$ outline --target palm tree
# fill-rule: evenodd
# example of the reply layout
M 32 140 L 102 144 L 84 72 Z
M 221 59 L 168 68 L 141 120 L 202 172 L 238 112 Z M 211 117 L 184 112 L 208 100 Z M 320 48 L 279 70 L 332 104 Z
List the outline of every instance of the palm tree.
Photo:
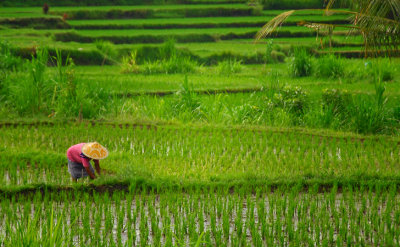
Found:
M 329 0 L 325 9 L 317 10 L 326 15 L 331 15 L 336 13 L 341 14 L 348 14 L 351 16 L 349 25 L 340 25 L 319 23 L 315 23 L 304 21 L 297 24 L 318 30 L 327 30 L 330 35 L 332 35 L 334 28 L 339 26 L 347 28 L 351 32 L 356 32 L 362 35 L 364 43 L 364 50 L 366 56 L 370 54 L 376 55 L 383 52 L 390 56 L 399 53 L 400 35 L 400 0 L 349 0 L 351 7 L 349 10 L 335 10 L 331 8 L 336 0 Z M 256 41 L 269 35 L 273 32 L 285 22 L 287 18 L 296 12 L 307 11 L 310 10 L 292 10 L 283 13 L 277 16 L 267 23 L 262 28 L 256 35 L 255 39 Z

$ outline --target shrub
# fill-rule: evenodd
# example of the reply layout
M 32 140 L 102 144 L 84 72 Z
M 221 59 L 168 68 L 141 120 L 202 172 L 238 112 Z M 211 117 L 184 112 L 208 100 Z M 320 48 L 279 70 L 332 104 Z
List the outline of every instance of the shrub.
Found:
M 337 57 L 333 54 L 329 54 L 321 57 L 316 60 L 315 74 L 319 77 L 330 78 L 335 78 L 342 77 L 344 73 L 344 67 L 343 60 Z
M 388 110 L 386 106 L 387 98 L 384 94 L 386 89 L 384 85 L 379 78 L 375 82 L 375 100 L 366 99 L 361 96 L 355 98 L 354 102 L 354 106 L 350 114 L 353 118 L 354 130 L 360 133 L 371 133 L 376 134 L 382 132 L 390 126 L 390 115 Z
M 293 77 L 302 77 L 311 75 L 312 69 L 311 57 L 308 53 L 304 48 L 296 48 L 294 51 L 293 57 L 291 59 L 289 63 L 289 71 Z
M 326 109 L 330 109 L 334 114 L 339 114 L 346 113 L 347 109 L 347 108 L 351 103 L 351 94 L 346 91 L 347 90 L 333 89 L 325 89 L 323 90 L 322 99 L 322 104 Z
M 384 108 L 379 108 L 374 101 L 370 100 L 360 97 L 356 97 L 354 101 L 354 106 L 351 112 L 353 128 L 355 132 L 366 134 L 376 134 L 382 132 L 387 128 L 389 120 L 388 114 Z
M 281 107 L 289 111 L 290 112 L 297 114 L 303 114 L 305 110 L 307 103 L 307 95 L 305 91 L 300 87 L 296 87 L 286 86 L 278 92 L 274 94 L 272 100 L 273 104 L 277 107 Z

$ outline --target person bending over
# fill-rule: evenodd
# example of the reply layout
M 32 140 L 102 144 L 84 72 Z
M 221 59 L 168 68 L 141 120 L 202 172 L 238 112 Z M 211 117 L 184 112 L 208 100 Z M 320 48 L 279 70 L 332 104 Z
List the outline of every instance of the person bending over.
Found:
M 101 171 L 99 163 L 99 160 L 107 157 L 108 153 L 107 149 L 95 141 L 90 143 L 81 143 L 71 146 L 67 151 L 68 166 L 68 170 L 71 175 L 73 182 L 77 182 L 77 179 L 88 176 L 92 179 L 96 178 L 94 169 L 90 163 L 90 159 L 94 161 L 96 171 L 98 175 L 101 175 Z

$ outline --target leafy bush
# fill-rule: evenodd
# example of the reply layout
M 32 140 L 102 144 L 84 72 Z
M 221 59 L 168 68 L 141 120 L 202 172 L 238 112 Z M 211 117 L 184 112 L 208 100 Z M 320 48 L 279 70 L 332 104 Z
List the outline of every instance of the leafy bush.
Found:
M 308 53 L 304 48 L 296 48 L 294 51 L 293 57 L 291 59 L 289 63 L 289 71 L 293 77 L 301 77 L 308 76 L 311 74 L 312 70 L 312 66 L 311 57 Z
M 290 112 L 297 114 L 303 114 L 305 110 L 307 103 L 307 95 L 305 91 L 301 88 L 297 87 L 286 86 L 278 92 L 274 94 L 272 100 L 273 104 L 277 107 L 281 107 L 289 111 Z
M 344 66 L 343 61 L 342 59 L 337 57 L 333 54 L 329 54 L 321 57 L 316 60 L 315 74 L 319 77 L 330 78 L 335 78 L 342 77 L 344 74 Z
M 325 108 L 329 108 L 334 114 L 341 114 L 346 112 L 347 108 L 351 103 L 352 97 L 351 99 L 351 94 L 346 91 L 347 90 L 333 89 L 325 89 L 323 90 L 322 99 L 322 104 Z

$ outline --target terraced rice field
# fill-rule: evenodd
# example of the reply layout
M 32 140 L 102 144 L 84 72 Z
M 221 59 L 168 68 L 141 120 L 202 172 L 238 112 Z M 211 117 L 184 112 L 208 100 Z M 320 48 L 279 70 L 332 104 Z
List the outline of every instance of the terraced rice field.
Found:
M 130 192 L 116 192 L 111 195 L 95 193 L 91 196 L 78 192 L 62 192 L 45 197 L 39 193 L 29 198 L 22 197 L 2 200 L 0 215 L 4 219 L 1 223 L 0 239 L 4 239 L 4 244 L 13 244 L 24 239 L 24 243 L 59 244 L 122 246 L 126 245 L 139 246 L 174 246 L 178 245 L 215 246 L 233 246 L 298 245 L 305 244 L 321 246 L 363 245 L 399 245 L 400 217 L 399 199 L 393 187 L 387 192 L 379 193 L 374 191 L 374 187 L 365 186 L 358 193 L 351 187 L 347 187 L 340 193 L 336 189 L 320 194 L 313 189 L 304 193 L 299 193 L 298 188 L 278 190 L 271 193 L 269 190 L 259 190 L 254 194 L 205 191 L 194 191 L 184 194 L 176 194 L 169 191 L 159 194 L 149 191 L 132 188 Z M 33 232 L 40 232 L 42 237 L 38 239 Z
M 52 7 L 46 16 L 40 7 L 1 7 L 0 12 L 0 209 L 0 246 L 400 246 L 400 131 L 399 59 L 363 59 L 363 38 L 357 33 L 348 35 L 343 27 L 334 29 L 332 39 L 327 34 L 296 25 L 302 20 L 347 25 L 348 15 L 323 16 L 320 11 L 306 10 L 295 14 L 271 37 L 254 44 L 254 35 L 265 23 L 285 10 L 270 10 L 242 3 L 212 3 L 202 1 L 191 4 L 164 5 Z M 100 162 L 101 172 L 95 180 L 80 179 L 74 184 L 68 171 L 66 151 L 72 144 L 97 141 L 109 150 L 110 156 Z M 301 75 L 295 69 L 298 58 L 305 65 L 307 74 Z M 337 52 L 341 57 L 325 55 Z
M 43 15 L 40 8 L 3 8 L 0 13 L 0 22 L 5 26 L 0 31 L 4 39 L 14 43 L 18 47 L 29 48 L 33 46 L 48 45 L 77 53 L 82 53 L 82 48 L 86 51 L 96 51 L 96 47 L 91 44 L 97 40 L 108 40 L 115 44 L 120 57 L 127 54 L 127 48 L 134 51 L 138 46 L 163 43 L 172 38 L 176 40 L 179 47 L 184 47 L 195 56 L 208 57 L 214 56 L 225 52 L 248 57 L 254 56 L 254 53 L 265 53 L 265 47 L 263 43 L 246 46 L 242 45 L 244 39 L 251 41 L 258 30 L 267 22 L 283 11 L 277 10 L 266 10 L 255 13 L 254 8 L 245 4 L 220 4 L 206 5 L 196 4 L 194 5 L 139 6 L 125 6 L 111 7 L 107 6 L 85 7 L 52 7 L 48 16 Z M 295 27 L 299 21 L 321 22 L 340 24 L 346 24 L 348 20 L 348 15 L 341 15 L 323 16 L 323 12 L 303 11 L 289 18 L 285 26 L 281 28 L 271 37 L 276 45 L 282 45 L 283 49 L 288 49 L 290 45 L 297 45 L 299 40 L 309 37 L 303 44 L 307 46 L 311 46 L 318 50 L 321 46 L 319 39 L 315 40 L 316 31 L 302 27 Z M 361 51 L 362 42 L 358 36 L 347 39 L 342 38 L 347 32 L 338 27 L 335 31 L 335 46 L 345 47 L 347 43 L 352 46 L 348 49 L 337 48 L 341 50 Z M 201 42 L 202 52 L 195 48 L 197 42 Z M 65 22 L 60 18 L 64 13 L 68 16 Z M 41 28 L 41 32 L 27 29 L 27 28 Z M 7 26 L 24 29 L 8 29 Z M 249 63 L 260 63 L 253 60 Z M 323 38 L 322 33 L 319 38 Z M 210 59 L 205 57 L 205 61 Z
M 399 178 L 399 155 L 397 139 L 365 138 L 354 136 L 329 136 L 323 134 L 301 133 L 276 129 L 244 129 L 160 126 L 151 125 L 137 126 L 121 124 L 94 124 L 84 125 L 45 124 L 39 125 L 2 125 L 0 130 L 3 147 L 0 154 L 2 194 L 0 215 L 4 220 L 1 224 L 0 238 L 5 245 L 13 244 L 23 239 L 24 243 L 90 245 L 136 245 L 143 246 L 200 245 L 204 246 L 239 245 L 250 245 L 254 246 L 304 244 L 323 246 L 355 244 L 378 245 L 399 245 L 400 217 L 397 189 Z M 84 140 L 97 140 L 109 148 L 111 155 L 102 165 L 109 175 L 100 178 L 92 185 L 87 185 L 87 181 L 72 190 L 66 167 L 65 151 L 70 143 L 75 143 Z

